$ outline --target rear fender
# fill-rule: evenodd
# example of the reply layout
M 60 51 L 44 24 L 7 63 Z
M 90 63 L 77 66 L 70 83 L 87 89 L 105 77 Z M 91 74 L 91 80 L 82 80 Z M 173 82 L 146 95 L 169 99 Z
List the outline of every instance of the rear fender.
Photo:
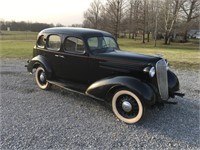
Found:
M 122 88 L 126 88 L 130 90 L 139 96 L 144 104 L 148 105 L 152 105 L 155 103 L 156 99 L 155 93 L 151 87 L 145 83 L 135 78 L 127 76 L 118 76 L 116 77 L 112 77 L 103 79 L 98 81 L 94 83 L 86 90 L 86 94 L 91 95 L 89 96 L 95 97 L 99 99 L 106 99 L 108 95 L 111 91 L 115 93 L 117 89 Z
M 32 59 L 28 64 L 27 67 L 28 72 L 31 72 L 32 74 L 33 69 L 39 67 L 37 66 L 42 66 L 45 70 L 47 73 L 47 77 L 49 80 L 52 76 L 52 69 L 46 58 L 43 56 L 39 55 L 33 58 Z

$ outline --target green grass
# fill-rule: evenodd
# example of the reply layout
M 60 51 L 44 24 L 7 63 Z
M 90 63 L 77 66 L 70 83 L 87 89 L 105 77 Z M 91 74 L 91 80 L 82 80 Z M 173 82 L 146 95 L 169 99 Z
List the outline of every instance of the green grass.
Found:
M 1 40 L 0 43 L 0 58 L 31 58 L 32 54 L 33 47 L 35 44 L 35 39 L 34 41 L 32 40 L 25 41 L 19 40 Z
M 199 41 L 197 40 L 192 40 L 191 42 L 185 43 L 171 43 L 171 45 L 163 45 L 164 41 L 158 41 L 157 43 L 157 47 L 154 47 L 154 42 L 152 41 L 148 43 L 147 41 L 145 44 L 141 43 L 141 40 L 135 41 L 131 39 L 119 39 L 118 41 L 121 49 L 124 50 L 139 53 L 143 54 L 156 55 L 160 54 L 169 61 L 172 66 L 176 68 L 182 68 L 186 69 L 191 68 L 196 69 L 200 69 L 200 58 Z
M 140 39 L 136 41 L 131 39 L 118 39 L 119 44 L 121 49 L 123 50 L 140 53 L 144 54 L 148 54 L 152 55 L 161 54 L 166 58 L 167 58 L 171 65 L 176 68 L 180 68 L 189 69 L 189 68 L 196 69 L 200 69 L 200 58 L 199 41 L 197 40 L 192 40 L 191 42 L 185 43 L 171 43 L 171 45 L 164 45 L 162 40 L 157 42 L 157 47 L 154 47 L 154 43 L 153 41 L 143 44 Z M 37 33 L 33 32 L 4 31 L 2 31 L 0 37 L 0 58 L 29 58 L 29 60 L 32 56 L 32 50 L 34 45 L 35 45 Z
M 0 34 L 0 58 L 31 58 L 32 56 L 32 51 L 33 47 L 35 44 L 38 32 L 20 31 L 1 31 Z

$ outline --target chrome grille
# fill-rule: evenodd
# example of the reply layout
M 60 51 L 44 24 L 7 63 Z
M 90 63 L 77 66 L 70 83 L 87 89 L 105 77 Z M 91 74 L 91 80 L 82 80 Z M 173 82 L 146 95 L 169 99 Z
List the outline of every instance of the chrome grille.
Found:
M 167 65 L 164 59 L 159 60 L 156 64 L 156 68 L 157 80 L 159 92 L 162 100 L 167 100 L 169 96 L 168 91 L 168 84 L 167 69 Z

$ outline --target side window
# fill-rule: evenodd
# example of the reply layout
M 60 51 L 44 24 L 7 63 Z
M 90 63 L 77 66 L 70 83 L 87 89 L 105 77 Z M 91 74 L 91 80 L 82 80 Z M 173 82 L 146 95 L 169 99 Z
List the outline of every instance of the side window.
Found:
M 37 45 L 39 47 L 44 48 L 46 43 L 44 39 L 44 35 L 42 35 L 38 38 Z
M 85 49 L 83 40 L 80 39 L 75 37 L 68 37 L 67 39 L 66 37 L 64 44 L 64 48 L 66 52 L 83 53 L 85 52 Z
M 104 41 L 106 45 L 110 47 L 115 47 L 113 48 L 117 47 L 116 43 L 112 38 L 108 37 L 104 37 Z
M 96 37 L 92 37 L 94 38 L 89 38 L 88 40 L 88 44 L 91 50 L 98 48 L 98 38 Z
M 59 50 L 61 45 L 61 40 L 60 36 L 56 35 L 50 35 L 48 39 L 47 46 L 50 50 Z

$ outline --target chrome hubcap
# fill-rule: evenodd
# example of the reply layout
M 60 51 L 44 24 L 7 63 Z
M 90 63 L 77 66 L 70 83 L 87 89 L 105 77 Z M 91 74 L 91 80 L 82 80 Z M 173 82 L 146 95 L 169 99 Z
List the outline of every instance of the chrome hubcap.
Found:
M 45 82 L 45 73 L 43 71 L 40 75 L 40 80 L 41 82 Z
M 130 112 L 132 110 L 132 106 L 130 102 L 126 101 L 125 100 L 122 104 L 122 109 L 126 112 Z

